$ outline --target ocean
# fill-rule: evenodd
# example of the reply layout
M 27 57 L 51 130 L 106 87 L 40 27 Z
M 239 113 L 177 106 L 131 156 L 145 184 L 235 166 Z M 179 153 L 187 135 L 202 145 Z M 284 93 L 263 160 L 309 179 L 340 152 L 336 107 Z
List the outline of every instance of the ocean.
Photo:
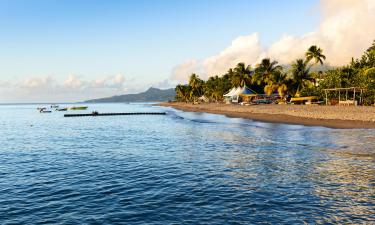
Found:
M 65 112 L 39 113 L 36 108 L 44 105 L 0 105 L 0 224 L 226 224 L 375 224 L 375 130 L 357 129 L 336 129 L 265 123 L 210 114 L 186 112 L 144 103 L 136 104 L 90 104 L 88 111 L 111 112 L 167 112 L 167 115 L 63 118 Z

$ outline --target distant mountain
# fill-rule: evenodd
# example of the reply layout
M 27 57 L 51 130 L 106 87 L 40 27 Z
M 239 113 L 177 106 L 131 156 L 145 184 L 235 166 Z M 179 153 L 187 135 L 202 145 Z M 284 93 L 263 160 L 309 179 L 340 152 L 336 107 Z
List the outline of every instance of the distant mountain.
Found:
M 129 94 L 110 97 L 90 100 L 85 101 L 85 103 L 106 103 L 125 102 L 161 102 L 165 101 L 174 100 L 175 98 L 175 90 L 172 88 L 163 90 L 151 87 L 146 91 L 141 93 L 135 94 Z

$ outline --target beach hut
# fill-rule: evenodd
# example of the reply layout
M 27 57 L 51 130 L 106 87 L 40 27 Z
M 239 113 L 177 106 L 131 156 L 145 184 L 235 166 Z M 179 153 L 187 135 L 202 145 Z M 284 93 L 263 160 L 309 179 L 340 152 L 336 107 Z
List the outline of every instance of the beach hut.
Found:
M 246 86 L 245 85 L 242 89 L 241 95 L 257 95 L 257 93 L 251 89 Z
M 247 102 L 252 102 L 250 101 L 259 95 L 256 92 L 249 88 L 245 86 L 245 87 L 242 88 L 242 92 L 241 92 L 240 96 L 242 100 L 242 101 Z
M 325 99 L 326 105 L 355 105 L 353 106 L 362 105 L 363 103 L 363 93 L 369 91 L 365 88 L 355 87 L 350 87 L 348 88 L 337 88 L 323 89 L 325 93 Z M 335 92 L 334 93 L 338 94 L 338 99 L 329 99 L 329 95 L 327 95 L 331 92 Z

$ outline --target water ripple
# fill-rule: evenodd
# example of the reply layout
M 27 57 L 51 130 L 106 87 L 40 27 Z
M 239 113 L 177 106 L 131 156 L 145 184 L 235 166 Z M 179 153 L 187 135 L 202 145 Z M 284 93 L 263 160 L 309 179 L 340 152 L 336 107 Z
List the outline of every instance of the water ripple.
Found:
M 36 113 L 32 106 L 0 106 L 1 147 L 0 152 L 0 224 L 259 224 L 375 224 L 375 150 L 373 146 L 375 135 L 374 130 L 337 130 L 322 128 L 263 123 L 202 113 L 187 113 L 169 109 L 167 117 L 131 117 L 66 119 L 56 112 L 46 116 Z M 100 104 L 89 106 L 100 111 L 154 111 L 151 105 Z

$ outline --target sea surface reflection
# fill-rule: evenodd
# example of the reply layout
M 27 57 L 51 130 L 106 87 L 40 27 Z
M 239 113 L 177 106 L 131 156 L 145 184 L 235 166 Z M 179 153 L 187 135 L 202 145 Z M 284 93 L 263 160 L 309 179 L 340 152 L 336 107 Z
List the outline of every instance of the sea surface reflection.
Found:
M 245 224 L 375 224 L 375 130 L 338 130 L 325 128 L 263 123 L 211 114 L 186 112 L 144 104 L 92 104 L 89 109 L 108 112 L 167 111 L 167 116 L 144 116 L 65 118 L 62 113 L 40 114 L 35 110 L 36 105 L 0 105 L 0 224 Z

